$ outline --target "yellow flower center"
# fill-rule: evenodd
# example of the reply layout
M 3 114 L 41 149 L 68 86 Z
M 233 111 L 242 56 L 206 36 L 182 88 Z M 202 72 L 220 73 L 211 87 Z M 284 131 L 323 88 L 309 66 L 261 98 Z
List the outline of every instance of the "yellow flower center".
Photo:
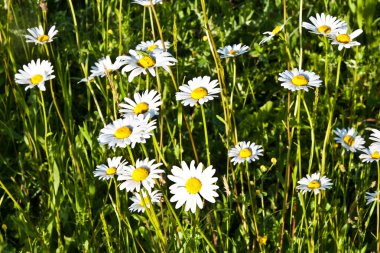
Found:
M 118 129 L 117 129 L 114 134 L 115 137 L 119 139 L 122 139 L 127 138 L 131 135 L 132 131 L 129 127 L 122 127 Z
M 323 25 L 317 28 L 318 32 L 326 34 L 329 34 L 331 31 L 331 27 L 330 27 L 326 25 Z
M 117 169 L 114 167 L 109 167 L 111 168 L 107 168 L 106 173 L 106 175 L 112 175 L 116 173 Z
M 40 42 L 45 42 L 49 40 L 50 39 L 48 35 L 41 35 L 36 39 Z
M 134 113 L 137 115 L 146 113 L 149 109 L 149 104 L 145 103 L 146 102 L 142 102 L 138 104 L 134 107 Z
M 147 196 L 143 198 L 140 203 L 140 206 L 145 207 L 149 206 L 149 196 Z
M 239 153 L 239 157 L 243 158 L 247 158 L 251 156 L 252 155 L 252 151 L 248 148 L 246 148 L 242 149 Z
M 298 76 L 294 76 L 291 81 L 293 85 L 298 86 L 306 86 L 308 84 L 308 80 L 305 76 L 301 75 L 296 75 Z
M 43 82 L 43 76 L 39 74 L 34 75 L 33 78 L 32 76 L 30 80 L 33 85 L 38 85 L 42 80 Z
M 158 45 L 153 44 L 153 45 L 148 46 L 147 51 L 150 52 L 159 47 L 158 46 Z
M 345 144 L 349 145 L 347 146 L 352 146 L 354 144 L 355 140 L 352 136 L 348 135 L 347 135 L 345 136 L 344 136 L 343 140 Z
M 233 55 L 234 55 L 238 52 L 235 50 L 230 50 L 228 53 L 228 54 Z
M 154 59 L 148 56 L 143 56 L 142 58 L 138 60 L 138 63 L 141 67 L 146 68 L 153 67 L 155 64 L 156 63 Z
M 272 31 L 272 35 L 276 35 L 281 29 L 281 28 L 280 24 L 279 26 L 276 26 Z
M 375 152 L 371 154 L 371 158 L 374 159 L 380 159 L 380 153 L 377 151 L 375 151 Z
M 306 186 L 310 189 L 319 189 L 321 186 L 320 182 L 318 181 L 320 180 L 314 180 L 312 181 Z
M 145 168 L 139 167 L 141 168 L 136 168 L 132 173 L 132 179 L 135 181 L 140 182 L 144 180 L 148 177 L 149 173 L 149 170 Z
M 341 43 L 347 44 L 348 43 L 351 41 L 350 36 L 346 34 L 340 34 L 336 36 L 336 40 Z
M 194 194 L 198 193 L 201 189 L 202 188 L 202 184 L 200 180 L 194 177 L 188 179 L 185 185 L 186 189 L 190 194 Z
M 192 99 L 198 100 L 202 98 L 203 98 L 208 95 L 208 93 L 207 89 L 203 88 L 204 87 L 200 87 L 198 88 L 197 88 L 192 91 L 190 95 Z

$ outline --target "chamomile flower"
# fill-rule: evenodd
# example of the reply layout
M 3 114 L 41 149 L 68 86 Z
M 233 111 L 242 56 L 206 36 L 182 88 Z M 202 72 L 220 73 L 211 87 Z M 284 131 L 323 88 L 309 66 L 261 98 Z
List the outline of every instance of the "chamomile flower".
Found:
M 133 0 L 132 3 L 134 3 L 144 6 L 150 6 L 152 2 L 153 5 L 160 3 L 158 4 L 162 4 L 162 0 Z
M 99 143 L 103 145 L 108 145 L 109 148 L 113 148 L 118 147 L 124 148 L 130 144 L 133 149 L 137 142 L 138 143 L 145 143 L 146 139 L 151 138 L 149 137 L 153 134 L 149 133 L 156 128 L 156 120 L 149 121 L 149 118 L 142 115 L 136 116 L 128 115 L 124 117 L 126 118 L 116 120 L 106 126 L 100 131 L 100 135 L 98 139 Z
M 177 202 L 175 208 L 177 209 L 185 204 L 185 211 L 191 210 L 194 214 L 197 206 L 201 209 L 203 208 L 203 202 L 201 197 L 210 202 L 215 204 L 215 197 L 218 197 L 218 193 L 215 191 L 219 188 L 216 184 L 217 178 L 213 176 L 216 170 L 212 169 L 212 165 L 203 170 L 203 164 L 200 162 L 196 168 L 194 159 L 190 164 L 190 167 L 182 160 L 181 167 L 173 166 L 171 171 L 172 175 L 168 175 L 169 180 L 173 181 L 175 183 L 169 187 L 170 191 L 173 195 L 170 200 L 170 202 Z
M 127 192 L 134 191 L 140 192 L 141 186 L 148 190 L 152 189 L 155 183 L 154 179 L 159 178 L 161 173 L 166 173 L 162 170 L 156 168 L 161 167 L 162 163 L 155 164 L 155 160 L 154 159 L 150 161 L 147 157 L 145 160 L 137 160 L 135 166 L 130 165 L 126 167 L 124 171 L 120 171 L 119 175 L 117 179 L 119 181 L 124 181 L 120 186 L 120 190 L 126 189 Z
M 270 40 L 275 36 L 281 31 L 282 31 L 287 22 L 291 19 L 289 17 L 284 24 L 280 25 L 278 25 L 271 31 L 264 32 L 263 34 L 268 34 L 269 36 L 263 38 L 259 43 L 259 45 L 261 45 L 266 42 Z
M 378 191 L 376 191 L 372 193 L 366 192 L 366 196 L 365 197 L 367 201 L 366 203 L 367 205 L 373 202 L 379 202 L 380 200 L 380 192 Z
M 157 190 L 156 190 L 152 192 L 148 191 L 148 193 L 145 191 L 141 191 L 141 195 L 140 196 L 140 192 L 135 192 L 133 197 L 130 198 L 133 202 L 129 208 L 130 211 L 135 212 L 145 212 L 145 208 L 150 208 L 150 204 L 159 203 L 162 196 L 162 194 Z M 141 197 L 142 194 L 142 199 Z
M 54 73 L 53 67 L 49 61 L 45 60 L 42 61 L 38 58 L 37 61 L 32 60 L 28 65 L 23 65 L 23 69 L 19 69 L 19 73 L 15 74 L 15 82 L 19 84 L 27 84 L 25 90 L 32 88 L 37 87 L 44 92 L 46 90 L 45 86 L 45 82 L 54 78 L 53 71 Z
M 114 71 L 119 69 L 122 65 L 120 61 L 117 59 L 113 64 L 109 56 L 105 56 L 107 57 L 100 58 L 95 64 L 95 66 L 92 66 L 90 72 L 91 70 L 91 74 L 87 79 L 85 78 L 79 81 L 78 83 L 82 82 L 86 82 L 90 81 L 96 77 L 101 76 L 99 77 L 104 77 L 105 75 L 110 73 Z
M 370 139 L 374 141 L 376 142 L 374 143 L 379 143 L 380 146 L 380 131 L 376 129 L 371 129 L 372 133 L 369 138 Z
M 338 50 L 340 51 L 344 48 L 349 48 L 354 46 L 358 46 L 361 44 L 358 42 L 353 40 L 363 32 L 363 30 L 362 29 L 358 29 L 353 32 L 350 34 L 347 33 L 347 29 L 343 29 L 345 30 L 340 30 L 337 34 L 330 36 L 329 36 L 332 42 L 330 43 L 333 45 L 338 45 Z
M 216 94 L 220 93 L 220 88 L 216 86 L 218 86 L 218 80 L 214 80 L 210 82 L 211 79 L 209 76 L 197 77 L 189 80 L 187 85 L 180 86 L 179 88 L 180 92 L 176 92 L 176 100 L 180 100 L 182 104 L 186 106 L 189 105 L 192 107 L 197 103 L 202 104 L 208 101 L 213 99 L 219 96 Z
M 121 72 L 123 73 L 127 72 L 131 72 L 127 81 L 131 82 L 134 78 L 142 73 L 146 75 L 148 70 L 152 76 L 156 76 L 155 69 L 157 67 L 163 67 L 166 71 L 170 73 L 169 66 L 173 66 L 177 60 L 168 52 L 161 51 L 157 50 L 153 50 L 150 54 L 140 51 L 138 52 L 134 50 L 129 50 L 130 56 L 119 56 L 118 59 L 123 65 L 127 65 L 123 67 Z
M 260 156 L 264 155 L 262 154 L 263 150 L 261 145 L 257 145 L 253 142 L 245 142 L 243 141 L 238 143 L 235 147 L 231 148 L 228 152 L 228 156 L 232 158 L 231 161 L 235 166 L 238 163 L 242 163 L 246 161 L 249 163 L 251 162 L 259 159 L 259 155 Z
M 346 30 L 347 28 L 347 23 L 338 19 L 335 17 L 328 15 L 323 14 L 325 13 L 318 14 L 317 12 L 316 17 L 311 17 L 308 19 L 312 22 L 311 23 L 305 22 L 302 23 L 302 27 L 303 27 L 309 30 L 309 32 L 325 36 L 335 34 L 339 32 L 341 30 Z
M 364 139 L 360 136 L 358 134 L 353 128 L 345 129 L 341 129 L 337 128 L 337 129 L 333 131 L 337 136 L 337 137 L 333 138 L 340 144 L 348 151 L 355 152 L 358 150 L 360 150 L 364 149 L 364 145 L 365 143 Z
M 127 161 L 123 161 L 121 155 L 120 157 L 116 157 L 110 158 L 107 159 L 107 165 L 103 164 L 96 166 L 96 170 L 93 172 L 95 177 L 99 177 L 100 180 L 107 180 L 113 178 L 120 171 L 124 169 L 127 163 Z
M 137 93 L 134 94 L 134 100 L 127 98 L 123 98 L 126 103 L 122 103 L 118 105 L 123 109 L 120 109 L 120 114 L 121 112 L 123 117 L 127 115 L 144 115 L 144 117 L 149 116 L 147 117 L 151 118 L 158 114 L 159 107 L 162 103 L 160 94 L 156 91 L 152 90 L 150 91 L 146 90 L 143 94 Z
M 313 191 L 316 195 L 320 193 L 321 190 L 331 189 L 332 184 L 330 181 L 332 180 L 324 176 L 320 178 L 320 173 L 315 173 L 310 176 L 311 175 L 307 175 L 296 183 L 300 184 L 295 188 L 301 190 L 302 193 L 307 192 Z
M 364 149 L 361 151 L 365 153 L 363 154 L 362 154 L 358 157 L 364 162 L 370 162 L 379 161 L 380 159 L 380 143 L 377 143 L 370 145 L 368 149 Z
M 152 52 L 154 51 L 152 50 L 157 50 L 166 51 L 170 46 L 170 42 L 164 42 L 165 46 L 165 50 L 164 48 L 161 40 L 156 41 L 150 40 L 152 41 L 141 41 L 141 43 L 136 46 L 136 50 L 141 50 L 149 53 Z
M 26 42 L 31 42 L 37 44 L 42 44 L 40 45 L 53 41 L 53 37 L 58 33 L 58 30 L 55 30 L 55 26 L 52 26 L 49 30 L 47 35 L 45 34 L 43 29 L 41 25 L 38 27 L 36 27 L 27 29 L 27 31 L 31 34 L 29 35 L 25 35 L 26 40 L 27 38 Z
M 240 43 L 241 44 L 234 44 L 233 46 L 229 45 L 223 48 L 218 49 L 217 51 L 221 56 L 221 58 L 234 57 L 245 53 L 248 52 L 249 48 L 249 47 Z
M 282 82 L 281 85 L 282 86 L 292 91 L 301 90 L 309 91 L 308 90 L 309 88 L 318 87 L 320 87 L 322 82 L 320 79 L 319 75 L 317 75 L 313 72 L 301 70 L 299 70 L 296 68 L 290 71 L 286 70 L 278 75 L 280 76 L 278 80 Z

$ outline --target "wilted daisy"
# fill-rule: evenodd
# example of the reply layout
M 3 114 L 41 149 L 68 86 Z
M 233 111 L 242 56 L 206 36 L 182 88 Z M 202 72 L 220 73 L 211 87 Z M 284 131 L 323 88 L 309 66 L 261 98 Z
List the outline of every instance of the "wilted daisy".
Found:
M 141 41 L 141 43 L 136 46 L 136 50 L 140 50 L 145 51 L 149 53 L 153 51 L 154 50 L 161 50 L 166 51 L 170 46 L 170 42 L 164 42 L 165 46 L 165 48 L 164 50 L 163 44 L 161 40 L 156 41 L 150 40 L 152 41 Z
M 45 91 L 46 89 L 44 85 L 45 81 L 50 80 L 54 78 L 53 71 L 54 73 L 53 67 L 50 62 L 46 60 L 41 61 L 38 58 L 37 61 L 32 60 L 28 65 L 23 65 L 23 69 L 19 69 L 19 73 L 15 74 L 15 82 L 19 84 L 27 84 L 25 90 L 27 90 L 34 87 L 38 87 L 40 90 Z
M 282 30 L 286 24 L 290 19 L 289 17 L 284 24 L 280 25 L 278 25 L 271 31 L 264 32 L 263 34 L 268 34 L 269 36 L 263 38 L 263 40 L 259 42 L 259 46 L 260 45 L 270 40 Z
M 346 30 L 347 28 L 347 23 L 338 19 L 335 17 L 328 15 L 323 14 L 325 13 L 318 14 L 317 12 L 316 17 L 311 17 L 308 19 L 312 22 L 311 23 L 305 22 L 302 23 L 302 27 L 306 28 L 307 29 L 312 33 L 323 35 L 325 36 L 335 34 L 339 32 L 341 30 Z
M 107 180 L 112 178 L 120 171 L 124 169 L 127 163 L 127 161 L 123 161 L 121 155 L 120 157 L 116 157 L 110 158 L 107 159 L 107 165 L 103 164 L 96 166 L 96 170 L 93 172 L 95 177 L 99 177 L 99 179 L 103 180 Z
M 119 181 L 124 181 L 120 186 L 120 190 L 126 189 L 127 193 L 128 192 L 136 190 L 139 193 L 141 186 L 148 190 L 152 189 L 155 183 L 154 179 L 160 178 L 160 173 L 164 173 L 164 171 L 156 168 L 161 167 L 162 163 L 154 164 L 155 160 L 154 159 L 150 161 L 147 157 L 145 160 L 137 160 L 135 166 L 130 165 L 125 167 L 125 170 L 118 173 L 119 175 L 117 179 Z
M 127 115 L 141 115 L 147 116 L 151 118 L 158 114 L 159 107 L 162 103 L 160 94 L 156 91 L 153 90 L 149 91 L 147 90 L 141 94 L 139 93 L 135 93 L 134 96 L 134 101 L 128 98 L 124 98 L 125 103 L 126 104 L 122 103 L 118 105 L 123 109 L 120 109 L 120 114 L 121 112 L 123 117 Z
M 36 44 L 43 44 L 54 41 L 53 40 L 53 38 L 58 32 L 58 30 L 55 30 L 55 26 L 52 26 L 48 32 L 48 34 L 46 35 L 41 25 L 38 27 L 36 27 L 27 29 L 27 31 L 31 34 L 29 35 L 25 35 L 26 40 L 27 38 L 26 42 L 33 42 Z
M 361 44 L 360 43 L 356 41 L 353 41 L 356 37 L 360 35 L 363 31 L 362 29 L 358 29 L 353 32 L 354 33 L 349 34 L 347 33 L 347 29 L 343 29 L 345 30 L 341 30 L 335 35 L 330 36 L 331 41 L 332 40 L 331 44 L 334 45 L 338 45 L 338 49 L 339 51 L 343 49 L 344 48 L 349 48 L 353 46 L 357 46 Z
M 150 6 L 152 2 L 153 5 L 160 3 L 158 4 L 162 4 L 162 0 L 133 0 L 132 3 L 134 3 L 144 6 Z
M 363 154 L 362 154 L 358 157 L 364 162 L 370 162 L 379 161 L 380 159 L 380 143 L 375 143 L 375 145 L 370 145 L 368 149 L 366 149 L 360 150 L 365 153 Z
M 181 164 L 182 167 L 173 166 L 171 171 L 172 175 L 168 175 L 169 180 L 173 181 L 175 183 L 169 187 L 170 191 L 173 195 L 170 200 L 170 202 L 177 202 L 175 208 L 177 209 L 185 203 L 185 211 L 191 210 L 194 214 L 197 206 L 201 209 L 203 208 L 203 204 L 201 196 L 208 201 L 215 204 L 215 197 L 218 197 L 218 193 L 216 191 L 219 187 L 215 184 L 217 180 L 217 177 L 212 177 L 215 173 L 216 169 L 212 169 L 212 165 L 203 170 L 203 164 L 200 162 L 196 168 L 194 159 L 189 166 L 183 160 Z
M 140 192 L 135 192 L 133 197 L 130 198 L 133 202 L 129 208 L 130 211 L 135 212 L 145 212 L 145 208 L 150 208 L 150 204 L 159 203 L 162 196 L 162 194 L 157 190 L 156 190 L 152 192 L 148 191 L 148 193 L 145 191 L 141 191 L 141 195 L 140 196 Z M 142 199 L 141 197 L 142 194 Z
M 182 100 L 181 103 L 186 106 L 188 105 L 193 106 L 198 103 L 201 104 L 214 99 L 214 97 L 218 97 L 217 93 L 220 93 L 220 88 L 216 86 L 218 86 L 218 80 L 214 80 L 210 82 L 211 79 L 209 76 L 197 77 L 192 79 L 188 81 L 188 84 L 179 87 L 180 92 L 176 92 L 176 100 Z
M 370 139 L 374 141 L 376 142 L 374 143 L 379 143 L 380 146 L 380 131 L 376 129 L 371 129 L 372 133 L 369 138 Z
M 280 76 L 278 80 L 282 82 L 281 85 L 282 86 L 292 91 L 301 90 L 309 91 L 308 90 L 309 88 L 316 87 L 320 87 L 322 82 L 320 79 L 319 75 L 317 75 L 313 72 L 301 70 L 299 70 L 296 68 L 290 71 L 286 70 L 278 75 Z
M 337 128 L 337 129 L 333 131 L 337 136 L 337 137 L 333 138 L 344 147 L 347 151 L 356 152 L 357 150 L 361 150 L 364 149 L 364 145 L 365 143 L 364 139 L 360 136 L 358 134 L 353 128 L 345 129 L 341 129 Z
M 232 158 L 231 161 L 235 166 L 238 163 L 242 163 L 246 161 L 249 163 L 251 162 L 259 159 L 259 155 L 260 156 L 264 155 L 262 154 L 263 150 L 261 145 L 257 145 L 253 142 L 245 142 L 243 141 L 238 143 L 235 147 L 231 148 L 228 152 L 228 156 Z
M 123 73 L 127 72 L 131 72 L 127 81 L 131 82 L 134 78 L 142 73 L 146 75 L 148 70 L 152 76 L 156 76 L 155 69 L 157 67 L 163 67 L 166 71 L 170 73 L 170 70 L 168 66 L 173 66 L 177 61 L 169 52 L 154 50 L 149 54 L 141 51 L 138 52 L 134 50 L 129 50 L 130 56 L 119 56 L 117 60 L 118 60 L 123 64 L 121 65 L 127 64 L 123 68 L 121 72 Z
M 322 190 L 330 189 L 332 185 L 331 179 L 330 179 L 324 176 L 320 178 L 320 173 L 315 173 L 310 176 L 311 175 L 307 175 L 296 183 L 300 184 L 295 188 L 301 190 L 302 193 L 307 192 L 314 191 L 315 194 L 319 194 L 321 189 Z
M 380 192 L 378 191 L 376 191 L 372 193 L 366 192 L 366 196 L 365 197 L 367 201 L 366 203 L 367 205 L 373 202 L 379 202 L 380 200 Z
M 106 126 L 100 131 L 100 135 L 98 139 L 99 143 L 103 145 L 107 144 L 109 148 L 119 147 L 123 148 L 130 144 L 133 149 L 136 143 L 145 143 L 145 140 L 149 138 L 153 134 L 149 133 L 156 128 L 156 123 L 155 119 L 149 122 L 149 117 L 145 117 L 142 115 L 136 116 L 128 115 L 123 119 L 118 119 L 114 121 Z
M 113 64 L 109 56 L 105 56 L 107 57 L 100 58 L 95 64 L 95 66 L 92 66 L 90 72 L 91 70 L 91 74 L 87 79 L 85 78 L 78 82 L 78 83 L 82 82 L 86 82 L 91 80 L 98 76 L 103 77 L 107 74 L 119 69 L 122 65 L 120 61 L 117 59 Z
M 232 46 L 229 45 L 223 48 L 218 49 L 217 52 L 222 56 L 220 56 L 221 58 L 234 57 L 245 53 L 248 52 L 249 48 L 249 47 L 240 43 L 241 44 L 235 44 Z

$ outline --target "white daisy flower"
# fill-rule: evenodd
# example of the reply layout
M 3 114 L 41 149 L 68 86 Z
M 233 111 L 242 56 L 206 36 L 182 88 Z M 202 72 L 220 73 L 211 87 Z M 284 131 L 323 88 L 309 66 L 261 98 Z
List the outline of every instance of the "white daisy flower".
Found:
M 107 57 L 100 58 L 95 64 L 95 66 L 92 66 L 90 72 L 91 70 L 91 74 L 88 78 L 84 78 L 77 83 L 86 82 L 93 80 L 94 78 L 99 76 L 103 78 L 105 75 L 119 69 L 122 65 L 120 61 L 117 58 L 114 64 L 112 62 L 109 56 L 105 56 Z
M 344 48 L 349 48 L 355 46 L 359 46 L 360 44 L 359 42 L 355 41 L 353 41 L 356 37 L 360 35 L 363 31 L 362 29 L 358 29 L 353 32 L 350 34 L 347 33 L 347 29 L 343 29 L 345 30 L 341 30 L 335 35 L 329 36 L 332 41 L 331 44 L 334 45 L 338 45 L 338 49 L 339 51 L 343 49 Z
M 332 184 L 330 179 L 324 176 L 320 178 L 320 173 L 315 173 L 310 176 L 311 175 L 307 175 L 296 183 L 300 184 L 295 188 L 301 190 L 302 193 L 307 192 L 313 191 L 316 195 L 320 193 L 320 190 L 324 190 L 329 189 L 331 188 Z
M 268 34 L 269 36 L 263 38 L 259 43 L 259 45 L 261 45 L 266 42 L 270 40 L 281 31 L 282 31 L 287 22 L 291 19 L 289 17 L 284 24 L 280 25 L 278 25 L 271 31 L 264 32 L 263 34 Z
M 301 90 L 309 91 L 308 90 L 309 88 L 318 87 L 320 87 L 322 82 L 320 79 L 319 75 L 317 75 L 313 72 L 301 70 L 299 70 L 296 68 L 290 71 L 286 70 L 278 75 L 280 76 L 278 80 L 282 82 L 281 85 L 282 86 L 292 91 Z
M 366 192 L 366 196 L 365 197 L 367 201 L 366 203 L 367 205 L 373 202 L 379 202 L 380 200 L 380 192 L 378 191 L 376 191 L 372 193 Z
M 166 51 L 170 46 L 170 42 L 164 42 L 165 46 L 165 50 L 164 48 L 161 40 L 156 41 L 156 42 L 153 40 L 149 41 L 141 41 L 141 43 L 136 46 L 136 50 L 141 50 L 149 53 L 155 50 L 157 50 Z
M 201 209 L 203 208 L 203 204 L 201 196 L 208 201 L 215 204 L 215 197 L 218 197 L 218 193 L 216 191 L 219 187 L 215 184 L 217 180 L 217 177 L 212 177 L 215 173 L 216 169 L 212 169 L 212 165 L 208 167 L 203 171 L 203 164 L 199 163 L 197 167 L 195 167 L 195 160 L 191 161 L 189 168 L 183 160 L 181 164 L 182 167 L 173 166 L 171 171 L 172 175 L 168 175 L 169 180 L 173 181 L 175 183 L 169 187 L 170 191 L 173 195 L 170 200 L 170 202 L 177 202 L 175 208 L 177 209 L 185 203 L 185 211 L 191 210 L 194 214 L 197 206 Z
M 152 90 L 150 91 L 146 90 L 143 94 L 137 93 L 134 94 L 134 101 L 128 98 L 123 98 L 126 104 L 122 103 L 118 105 L 123 109 L 120 109 L 120 113 L 121 113 L 123 117 L 127 115 L 144 115 L 144 117 L 149 116 L 147 117 L 151 118 L 158 114 L 159 107 L 162 103 L 160 94 L 156 91 Z
M 124 170 L 127 163 L 127 161 L 123 161 L 121 156 L 117 157 L 109 158 L 107 160 L 107 165 L 103 164 L 96 166 L 96 170 L 93 172 L 95 177 L 99 177 L 100 180 L 107 180 L 112 178 L 116 175 L 122 170 Z
M 210 100 L 212 100 L 216 97 L 218 97 L 217 93 L 220 93 L 220 88 L 216 86 L 218 86 L 218 80 L 214 80 L 210 82 L 211 77 L 207 76 L 202 77 L 196 77 L 189 81 L 187 85 L 183 85 L 179 87 L 180 92 L 176 92 L 176 100 L 182 100 L 181 103 L 186 106 L 189 105 L 192 107 L 197 103 L 201 104 L 205 103 Z
M 362 154 L 358 157 L 364 162 L 370 162 L 379 161 L 380 159 L 380 143 L 375 143 L 371 145 L 370 145 L 368 149 L 366 149 L 360 150 L 365 153 L 363 154 Z
M 29 28 L 26 30 L 31 34 L 29 35 L 25 35 L 26 40 L 27 38 L 26 42 L 31 42 L 37 44 L 43 44 L 54 41 L 53 40 L 53 38 L 58 32 L 58 30 L 55 30 L 55 26 L 52 26 L 48 32 L 48 34 L 46 35 L 41 25 L 39 27 Z
M 15 82 L 19 84 L 27 84 L 25 90 L 27 90 L 34 87 L 38 87 L 40 90 L 45 91 L 46 89 L 44 84 L 45 82 L 54 78 L 53 71 L 54 73 L 53 67 L 50 62 L 46 60 L 41 61 L 38 58 L 37 61 L 32 60 L 28 65 L 23 65 L 23 69 L 19 69 L 19 73 L 15 74 Z
M 229 45 L 223 48 L 218 49 L 217 52 L 222 56 L 220 56 L 221 58 L 234 57 L 245 53 L 248 52 L 249 48 L 249 47 L 240 43 L 241 44 L 235 44 L 232 46 Z
M 140 192 L 141 186 L 148 190 L 152 189 L 155 183 L 154 179 L 160 178 L 160 173 L 166 173 L 162 170 L 156 169 L 163 164 L 161 163 L 154 164 L 155 160 L 154 159 L 150 161 L 147 157 L 145 160 L 136 160 L 136 166 L 131 166 L 133 165 L 126 166 L 124 171 L 120 171 L 117 180 L 120 181 L 125 181 L 119 185 L 120 190 L 126 189 L 127 192 L 134 191 Z
M 177 60 L 168 52 L 161 51 L 157 50 L 153 50 L 150 54 L 140 51 L 138 52 L 134 50 L 129 50 L 130 56 L 119 56 L 117 60 L 119 60 L 123 65 L 127 64 L 123 68 L 121 72 L 123 73 L 127 72 L 131 72 L 127 81 L 131 82 L 134 78 L 142 73 L 146 75 L 148 70 L 152 76 L 156 76 L 155 69 L 157 67 L 163 67 L 166 71 L 170 73 L 169 66 L 173 66 Z
M 159 203 L 162 196 L 162 194 L 157 190 L 156 190 L 152 192 L 148 191 L 148 194 L 145 190 L 141 192 L 143 198 L 141 198 L 141 196 L 139 192 L 135 192 L 133 197 L 130 198 L 133 202 L 129 208 L 130 211 L 135 212 L 145 212 L 145 208 L 150 208 L 150 204 Z
M 156 128 L 156 120 L 149 121 L 149 117 L 145 117 L 142 115 L 136 116 L 128 115 L 124 117 L 126 118 L 116 120 L 106 126 L 100 131 L 100 135 L 98 139 L 99 143 L 103 145 L 107 144 L 109 148 L 113 148 L 118 147 L 124 148 L 130 144 L 133 149 L 136 143 L 145 143 L 148 138 L 153 134 L 149 133 Z
M 302 23 L 302 27 L 303 27 L 309 30 L 309 32 L 325 36 L 335 34 L 339 32 L 341 30 L 346 30 L 347 28 L 347 23 L 338 19 L 335 17 L 328 15 L 323 14 L 325 13 L 318 14 L 317 12 L 316 17 L 311 17 L 308 19 L 312 22 L 311 23 L 305 22 Z
M 369 138 L 370 139 L 374 141 L 376 142 L 374 143 L 379 143 L 380 146 L 380 131 L 376 129 L 371 129 L 372 133 Z
M 262 154 L 263 150 L 261 145 L 257 145 L 253 142 L 245 142 L 243 141 L 238 143 L 235 147 L 231 148 L 228 152 L 228 156 L 232 158 L 231 161 L 235 166 L 238 163 L 242 163 L 246 161 L 249 163 L 251 162 L 259 159 L 259 155 L 260 156 L 264 155 Z
M 149 6 L 151 5 L 151 1 L 153 5 L 160 3 L 158 4 L 162 4 L 162 0 L 133 0 L 132 3 L 138 4 L 144 6 Z
M 341 129 L 337 128 L 337 129 L 333 131 L 337 136 L 337 137 L 333 138 L 344 147 L 347 151 L 356 152 L 357 150 L 361 150 L 364 149 L 364 145 L 365 143 L 364 139 L 360 136 L 358 134 L 353 128 L 345 129 Z

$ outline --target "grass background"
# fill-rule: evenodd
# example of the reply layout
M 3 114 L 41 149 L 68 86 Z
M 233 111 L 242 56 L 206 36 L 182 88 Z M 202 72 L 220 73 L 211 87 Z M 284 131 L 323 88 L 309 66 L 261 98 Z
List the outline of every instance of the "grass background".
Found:
M 291 169 L 293 184 L 307 173 L 321 171 L 323 147 L 330 112 L 333 127 L 355 127 L 367 141 L 370 127 L 379 129 L 379 95 L 378 66 L 380 38 L 379 33 L 379 2 L 374 0 L 303 1 L 302 16 L 304 21 L 318 13 L 324 12 L 345 20 L 352 31 L 362 27 L 365 32 L 356 39 L 363 45 L 339 52 L 335 46 L 328 46 L 326 59 L 324 39 L 303 30 L 301 45 L 298 23 L 300 1 L 239 1 L 209 0 L 206 5 L 210 28 L 217 48 L 238 42 L 250 46 L 251 52 L 236 58 L 237 80 L 233 90 L 233 60 L 222 60 L 231 108 L 233 125 L 239 141 L 251 141 L 264 146 L 264 157 L 249 166 L 250 177 L 247 182 L 244 166 L 232 167 L 227 158 L 227 151 L 234 143 L 225 134 L 223 109 L 220 98 L 205 106 L 212 164 L 217 170 L 220 197 L 216 204 L 207 204 L 196 217 L 180 210 L 176 211 L 182 226 L 181 230 L 165 203 L 155 209 L 167 243 L 157 240 L 157 232 L 147 216 L 128 212 L 128 194 L 117 190 L 114 181 L 104 182 L 92 177 L 95 166 L 106 162 L 107 157 L 122 155 L 130 161 L 131 157 L 127 149 L 110 150 L 98 144 L 99 129 L 114 119 L 112 94 L 106 78 L 87 84 L 77 82 L 88 74 L 90 66 L 101 57 L 110 55 L 112 60 L 134 48 L 140 41 L 153 39 L 148 9 L 144 27 L 142 6 L 116 0 L 48 1 L 48 11 L 45 19 L 38 2 L 26 0 L 5 0 L 0 3 L 0 182 L 0 252 L 179 252 L 224 252 L 260 251 L 257 236 L 267 234 L 268 240 L 261 251 L 305 252 L 313 241 L 315 250 L 322 252 L 367 252 L 376 250 L 376 214 L 374 205 L 365 206 L 364 192 L 375 190 L 377 177 L 376 164 L 363 164 L 356 154 L 344 153 L 342 147 L 336 145 L 331 134 L 326 151 L 326 176 L 333 179 L 334 187 L 321 196 L 316 207 L 312 193 L 304 195 L 305 211 L 297 191 L 291 191 L 285 205 L 287 167 Z M 169 50 L 179 61 L 172 70 L 178 86 L 194 77 L 206 75 L 217 78 L 215 64 L 207 41 L 200 1 L 165 1 L 155 7 L 166 40 L 174 44 Z M 159 129 L 155 133 L 157 140 L 163 135 L 160 151 L 166 161 L 165 172 L 170 173 L 171 166 L 195 159 L 184 120 L 184 111 L 191 127 L 200 161 L 206 163 L 206 150 L 200 109 L 183 107 L 175 101 L 175 89 L 169 75 L 161 70 L 160 76 L 163 104 Z M 319 88 L 319 101 L 314 111 L 315 92 L 311 91 L 303 94 L 299 122 L 293 114 L 297 94 L 289 93 L 278 84 L 277 75 L 292 66 L 298 66 L 301 46 L 303 51 L 303 68 L 318 74 L 329 83 Z M 23 65 L 38 58 L 52 61 L 56 77 L 43 93 L 36 89 L 25 92 L 24 87 L 15 83 L 14 76 Z M 47 28 L 55 25 L 59 32 L 56 39 L 45 47 L 25 43 L 26 29 L 43 24 L 45 20 Z M 146 88 L 146 76 L 128 83 L 127 77 L 115 72 L 113 77 L 121 99 Z M 287 41 L 278 36 L 262 46 L 258 45 L 263 32 L 272 30 L 277 23 L 283 22 L 283 11 L 286 3 L 286 14 L 292 18 L 286 27 Z M 160 158 L 157 148 L 151 140 L 144 146 L 138 146 L 131 151 L 134 158 Z M 229 170 L 237 179 L 228 181 L 232 195 L 225 194 L 222 177 Z M 342 58 L 340 78 L 335 87 L 339 54 Z M 249 188 L 261 191 L 254 201 L 248 192 Z M 288 130 L 293 131 L 292 148 L 288 150 Z M 311 225 L 314 210 L 318 213 L 317 226 Z M 149 87 L 157 89 L 156 79 L 149 78 Z M 162 190 L 168 197 L 168 182 L 162 182 Z M 281 227 L 284 223 L 284 240 L 281 246 Z M 315 124 L 311 127 L 307 107 Z M 315 147 L 311 147 L 313 130 L 315 135 Z M 337 103 L 331 113 L 331 103 Z M 278 164 L 270 163 L 274 156 Z M 47 116 L 45 125 L 43 107 Z M 154 35 L 159 38 L 157 28 Z

